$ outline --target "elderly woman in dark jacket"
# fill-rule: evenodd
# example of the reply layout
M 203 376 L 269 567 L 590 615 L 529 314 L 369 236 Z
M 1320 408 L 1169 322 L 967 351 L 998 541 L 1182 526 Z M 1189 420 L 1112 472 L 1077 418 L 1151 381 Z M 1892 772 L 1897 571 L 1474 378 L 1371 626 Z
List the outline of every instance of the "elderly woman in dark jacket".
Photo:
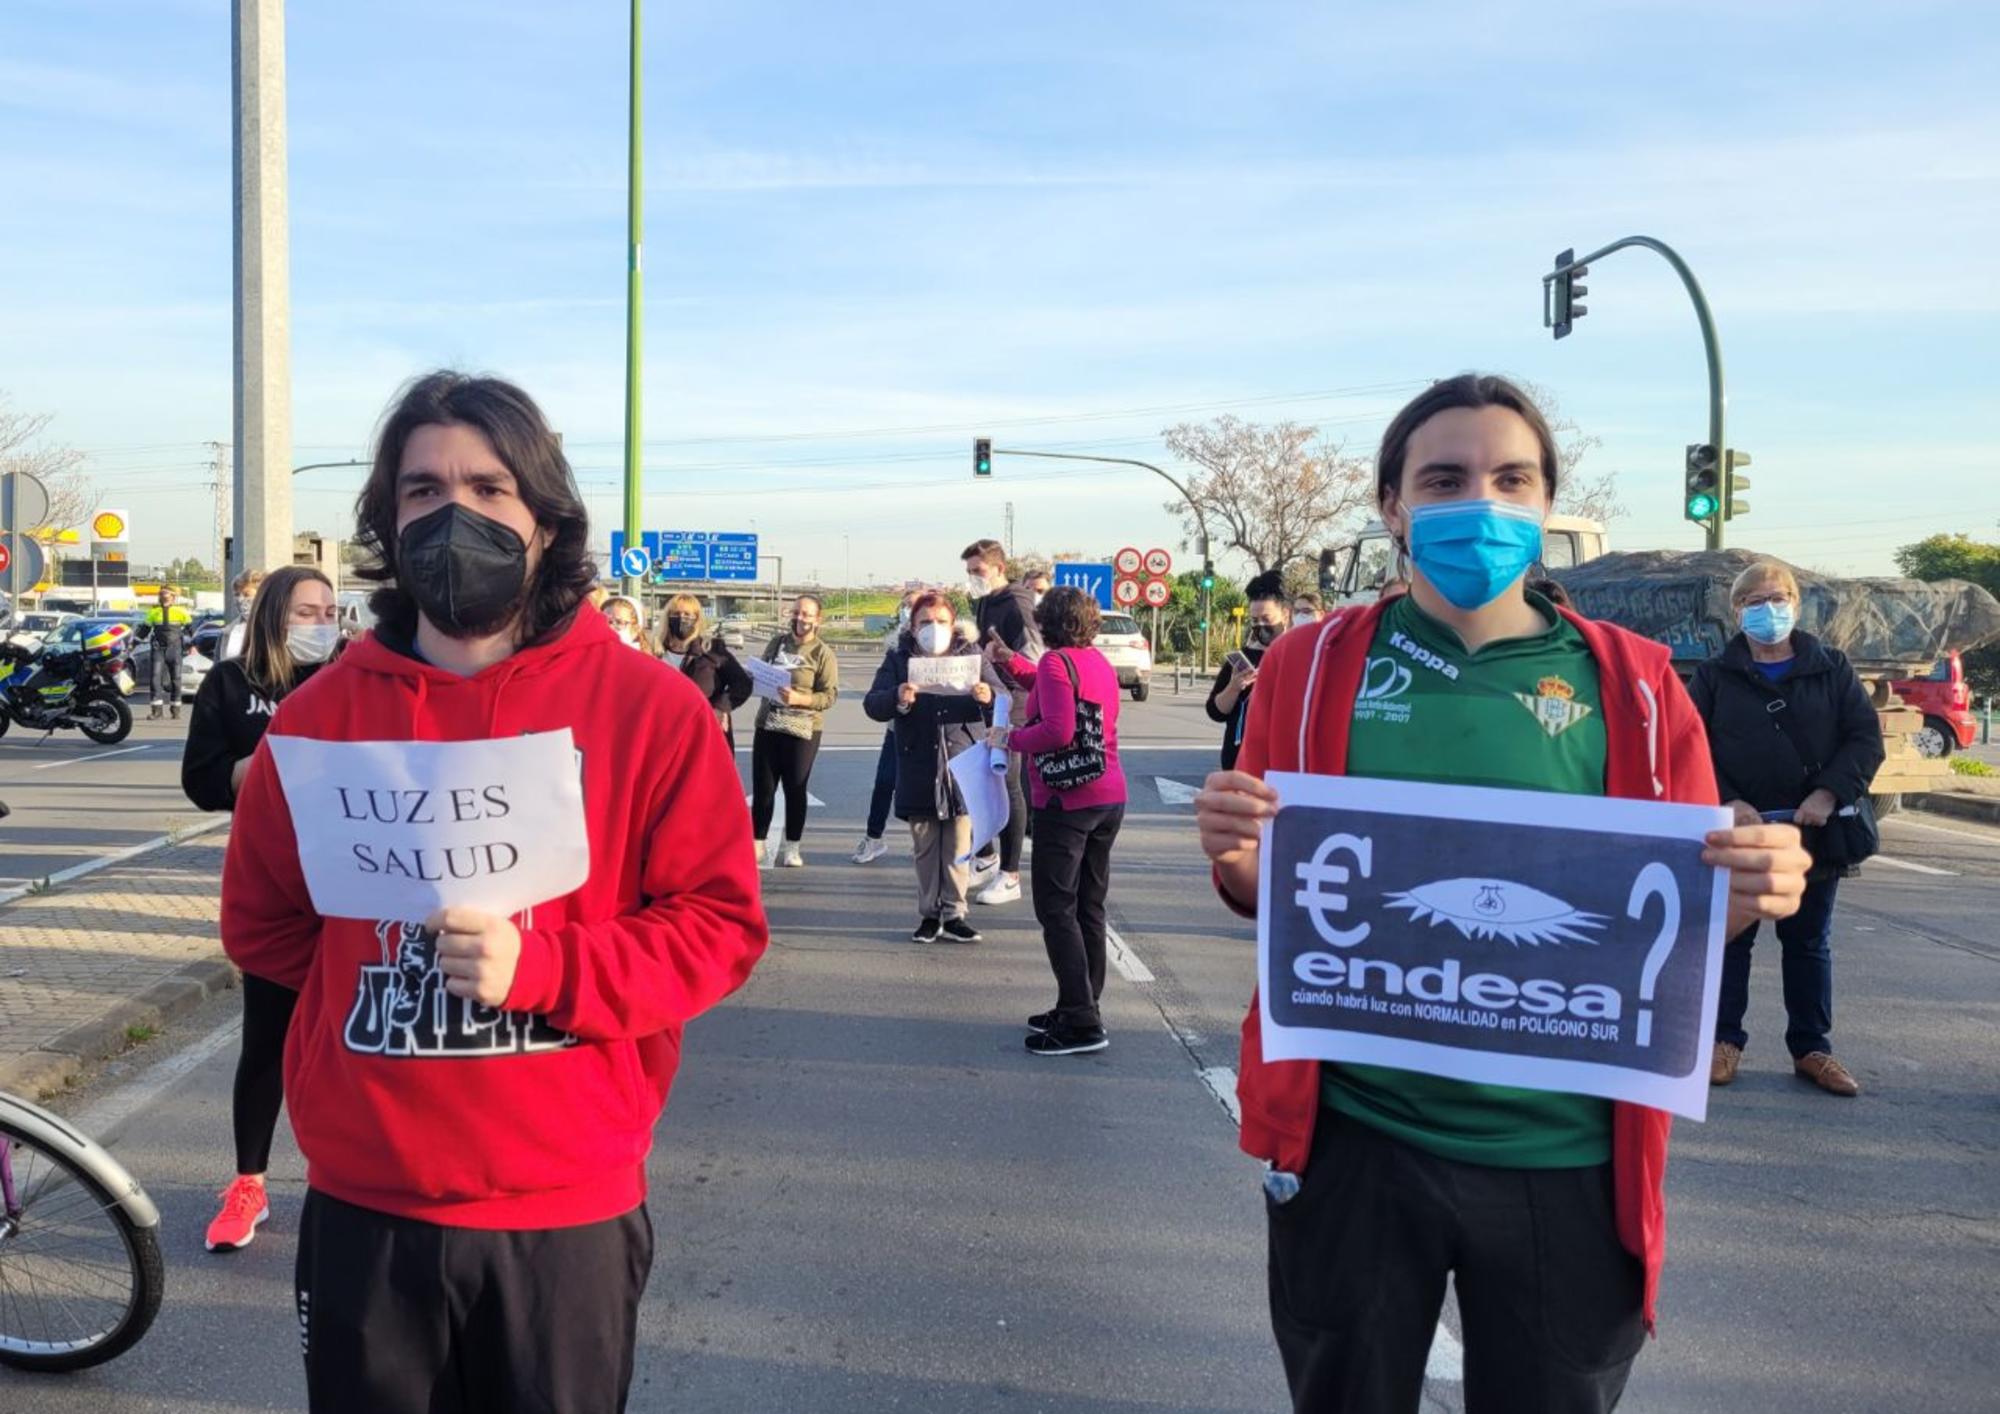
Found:
M 1859 1083 L 1831 1053 L 1832 996 L 1831 921 L 1840 868 L 1825 857 L 1826 826 L 1863 796 L 1885 755 L 1878 718 L 1865 688 L 1844 655 L 1796 628 L 1800 592 L 1790 569 L 1769 560 L 1744 569 L 1731 590 L 1741 630 L 1717 657 L 1698 666 L 1689 691 L 1707 729 L 1720 795 L 1746 824 L 1762 815 L 1783 813 L 1801 826 L 1815 863 L 1799 910 L 1775 926 L 1782 952 L 1783 993 L 1788 1019 L 1786 1041 L 1798 1075 L 1839 1096 L 1858 1095 Z M 1744 1028 L 1752 950 L 1757 930 L 1754 925 L 1725 946 L 1711 1082 L 1725 1086 L 1734 1079 L 1747 1038 Z
M 957 634 L 953 606 L 943 594 L 927 593 L 913 601 L 909 623 L 879 667 L 862 706 L 872 720 L 893 723 L 896 755 L 894 812 L 911 826 L 920 918 L 912 937 L 914 941 L 978 942 L 981 935 L 966 921 L 970 822 L 947 766 L 951 758 L 980 739 L 995 693 L 1005 686 L 977 647 Z M 978 665 L 970 692 L 928 690 L 911 681 L 911 663 L 947 657 Z

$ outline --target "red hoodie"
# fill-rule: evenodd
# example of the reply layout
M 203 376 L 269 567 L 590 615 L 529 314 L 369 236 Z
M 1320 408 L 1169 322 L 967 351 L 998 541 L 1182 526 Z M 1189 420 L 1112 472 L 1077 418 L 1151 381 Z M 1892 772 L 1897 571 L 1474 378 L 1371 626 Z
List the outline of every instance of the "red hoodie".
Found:
M 1607 746 L 1606 796 L 1712 805 L 1718 798 L 1705 732 L 1661 644 L 1610 625 L 1563 612 L 1582 634 L 1599 665 Z M 1261 777 L 1268 771 L 1306 771 L 1327 776 L 1344 774 L 1352 709 L 1383 605 L 1343 612 L 1319 625 L 1285 634 L 1263 658 L 1237 769 Z M 1263 1062 L 1258 1004 L 1254 994 L 1242 1030 L 1239 1093 L 1242 1149 L 1283 1171 L 1304 1174 L 1320 1105 L 1319 1062 Z M 1645 1266 L 1645 1320 L 1652 1327 L 1666 1234 L 1663 1184 L 1671 1117 L 1662 1111 L 1618 1102 L 1613 1108 L 1613 1180 L 1618 1237 Z M 1224 902 L 1247 917 L 1255 914 L 1221 890 Z
M 592 873 L 579 890 L 516 915 L 523 952 L 502 1010 L 448 996 L 416 922 L 320 918 L 310 900 L 280 779 L 268 749 L 258 749 L 239 795 L 223 878 L 221 929 L 226 952 L 243 970 L 301 991 L 286 1047 L 285 1097 L 314 1189 L 368 1209 L 452 1226 L 524 1230 L 582 1225 L 627 1213 L 645 1199 L 645 1159 L 679 1059 L 682 1025 L 742 985 L 769 941 L 734 758 L 699 690 L 681 674 L 620 642 L 601 615 L 583 611 L 557 636 L 467 678 L 427 665 L 366 636 L 282 703 L 268 732 L 322 740 L 467 740 L 570 728 L 580 754 Z

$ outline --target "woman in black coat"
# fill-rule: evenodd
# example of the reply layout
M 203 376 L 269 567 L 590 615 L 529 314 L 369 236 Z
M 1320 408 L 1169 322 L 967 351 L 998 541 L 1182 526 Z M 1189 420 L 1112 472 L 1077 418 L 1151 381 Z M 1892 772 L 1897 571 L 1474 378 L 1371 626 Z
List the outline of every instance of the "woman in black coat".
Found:
M 953 607 L 946 596 L 933 592 L 919 596 L 912 604 L 910 624 L 885 656 L 863 701 L 864 712 L 873 720 L 892 723 L 896 741 L 894 814 L 910 824 L 918 886 L 919 919 L 913 941 L 977 942 L 981 936 L 966 920 L 971 824 L 947 766 L 952 757 L 978 741 L 995 696 L 1006 687 L 980 649 L 957 634 Z M 911 663 L 948 658 L 978 665 L 970 692 L 923 690 L 911 680 Z
M 1707 729 L 1720 795 L 1744 824 L 1780 812 L 1801 826 L 1816 861 L 1798 912 L 1777 924 L 1788 1025 L 1786 1040 L 1798 1075 L 1839 1096 L 1857 1095 L 1859 1083 L 1831 1053 L 1832 996 L 1831 921 L 1840 868 L 1824 859 L 1826 825 L 1864 796 L 1885 755 L 1878 718 L 1863 684 L 1844 655 L 1795 628 L 1800 594 L 1790 569 L 1768 560 L 1747 567 L 1732 586 L 1732 602 L 1742 629 L 1717 657 L 1698 666 L 1688 690 Z M 1735 1075 L 1748 1036 L 1743 1027 L 1756 926 L 1728 941 L 1724 955 L 1711 1081 L 1726 1086 Z
M 660 629 L 661 657 L 681 671 L 700 689 L 714 711 L 719 724 L 733 748 L 733 712 L 751 697 L 754 688 L 747 672 L 720 640 L 707 634 L 699 599 L 691 594 L 677 594 L 668 602 Z

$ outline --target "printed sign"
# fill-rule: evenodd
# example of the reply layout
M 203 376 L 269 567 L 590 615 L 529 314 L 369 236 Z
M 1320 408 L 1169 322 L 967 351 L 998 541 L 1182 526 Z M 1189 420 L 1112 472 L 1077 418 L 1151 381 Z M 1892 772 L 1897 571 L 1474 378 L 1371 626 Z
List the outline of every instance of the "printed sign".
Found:
M 1068 562 L 1060 562 L 1051 566 L 1054 586 L 1069 586 L 1078 588 L 1091 595 L 1101 609 L 1113 608 L 1112 591 L 1114 574 L 1112 565 L 1101 563 L 1092 564 Z
M 704 580 L 709 574 L 709 539 L 704 533 L 670 531 L 658 533 L 654 554 L 659 578 L 667 580 Z
M 786 692 L 792 687 L 793 671 L 801 663 L 796 655 L 786 654 L 781 649 L 781 659 L 791 659 L 789 663 L 783 661 L 776 663 L 746 656 L 741 662 L 752 681 L 754 696 L 783 704 Z
M 294 825 L 300 861 L 315 910 L 326 917 L 420 922 L 441 906 L 467 906 L 506 916 L 570 893 L 589 876 L 590 858 L 577 756 L 570 730 L 464 742 L 336 742 L 277 735 L 267 736 Z
M 1727 875 L 1701 863 L 1702 835 L 1732 822 L 1724 808 L 1272 772 L 1282 804 L 1261 848 L 1259 959 L 1262 1040 L 1267 1060 L 1312 1059 L 1377 1064 L 1484 1083 L 1595 1095 L 1704 1119 L 1726 906 Z
M 115 509 L 101 509 L 93 515 L 90 525 L 93 541 L 126 541 L 130 518 L 128 511 Z
M 906 681 L 924 692 L 965 695 L 980 681 L 983 658 L 976 654 L 957 654 L 937 657 L 910 657 Z
M 1130 578 L 1121 578 L 1116 581 L 1113 591 L 1113 597 L 1116 604 L 1122 607 L 1131 607 L 1137 605 L 1142 598 L 1143 588 L 1138 580 Z
M 709 576 L 714 581 L 748 582 L 757 580 L 758 538 L 755 533 L 713 533 L 709 549 Z
M 1144 569 L 1148 575 L 1156 578 L 1164 576 L 1170 572 L 1172 561 L 1170 553 L 1162 548 L 1155 548 L 1148 551 L 1144 558 Z

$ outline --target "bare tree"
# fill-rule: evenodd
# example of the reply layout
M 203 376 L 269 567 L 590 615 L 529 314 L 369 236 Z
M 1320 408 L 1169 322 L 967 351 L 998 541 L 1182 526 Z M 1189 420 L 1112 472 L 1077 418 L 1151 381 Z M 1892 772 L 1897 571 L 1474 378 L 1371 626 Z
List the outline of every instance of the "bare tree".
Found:
M 1543 412 L 1556 439 L 1561 475 L 1554 511 L 1585 518 L 1606 524 L 1625 515 L 1627 509 L 1619 493 L 1617 471 L 1582 475 L 1579 469 L 1586 456 L 1602 446 L 1602 438 L 1587 432 L 1563 412 L 1552 390 L 1525 380 L 1520 385 Z
M 22 472 L 33 476 L 46 487 L 51 505 L 47 525 L 64 529 L 80 525 L 94 507 L 94 489 L 82 473 L 85 456 L 79 449 L 44 441 L 42 436 L 53 415 L 18 412 L 5 392 L 0 390 L 0 472 Z
M 1322 547 L 1373 501 L 1370 463 L 1321 438 L 1318 428 L 1293 422 L 1264 426 L 1224 415 L 1206 424 L 1184 423 L 1165 430 L 1162 435 L 1170 455 L 1199 469 L 1189 483 L 1190 494 L 1201 506 L 1217 548 L 1234 549 L 1255 563 L 1258 573 L 1285 568 Z M 1181 516 L 1188 536 L 1198 533 L 1194 518 L 1185 503 L 1173 502 L 1166 509 Z

